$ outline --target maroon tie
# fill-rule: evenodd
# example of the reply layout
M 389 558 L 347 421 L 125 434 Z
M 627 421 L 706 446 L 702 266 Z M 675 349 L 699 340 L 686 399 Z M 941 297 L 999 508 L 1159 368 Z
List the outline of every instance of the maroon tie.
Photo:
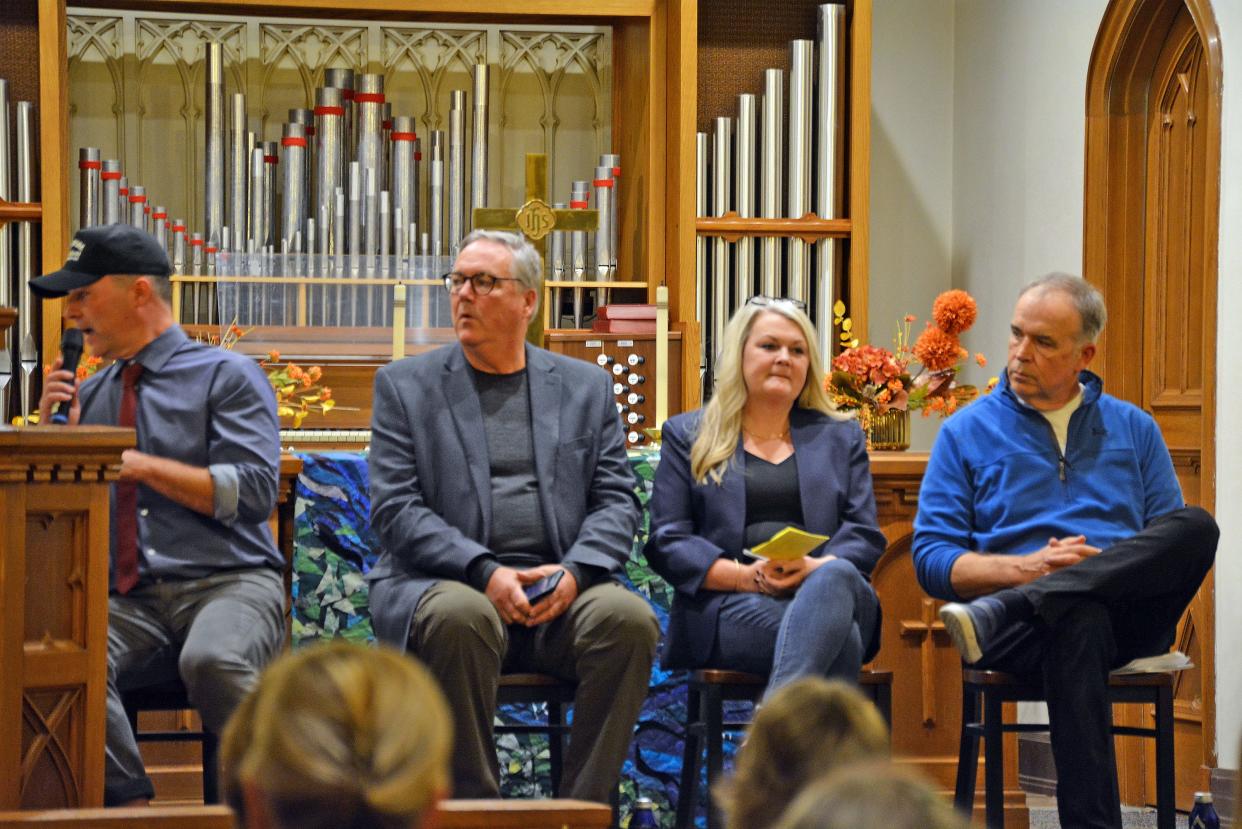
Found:
M 115 496 L 114 530 L 115 546 L 114 581 L 116 591 L 122 595 L 130 591 L 138 581 L 137 483 L 130 481 L 116 483 Z M 122 372 L 123 388 L 117 426 L 135 427 L 137 403 L 136 383 L 143 370 L 143 366 L 135 361 L 125 366 Z

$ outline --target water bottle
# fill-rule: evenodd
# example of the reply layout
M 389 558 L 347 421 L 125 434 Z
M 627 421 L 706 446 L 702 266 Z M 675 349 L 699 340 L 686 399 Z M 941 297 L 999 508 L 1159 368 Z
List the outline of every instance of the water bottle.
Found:
M 1188 829 L 1219 829 L 1221 824 L 1213 803 L 1212 793 L 1208 792 L 1195 792 L 1194 805 L 1188 820 Z
M 656 807 L 650 798 L 640 797 L 635 800 L 628 829 L 659 829 L 659 824 L 656 814 Z

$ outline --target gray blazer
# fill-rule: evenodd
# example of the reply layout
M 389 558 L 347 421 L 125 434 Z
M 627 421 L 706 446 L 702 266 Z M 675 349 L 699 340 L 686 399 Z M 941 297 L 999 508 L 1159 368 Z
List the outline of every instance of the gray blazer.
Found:
M 486 552 L 492 517 L 490 472 L 481 408 L 462 348 L 455 344 L 382 367 L 375 376 L 369 469 L 372 524 L 382 551 L 369 576 L 373 628 L 379 640 L 404 648 L 415 608 L 423 593 L 442 578 L 465 582 L 469 563 Z M 612 394 L 610 375 L 589 363 L 527 345 L 526 350 L 535 462 L 540 506 L 555 559 L 617 572 L 630 554 L 640 515 L 634 474 L 627 460 L 623 431 Z

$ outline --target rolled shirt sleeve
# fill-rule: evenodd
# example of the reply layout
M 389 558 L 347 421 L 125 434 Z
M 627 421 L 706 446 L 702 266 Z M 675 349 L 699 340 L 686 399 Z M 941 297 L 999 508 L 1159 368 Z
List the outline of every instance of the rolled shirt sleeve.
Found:
M 236 467 L 231 464 L 213 464 L 208 467 L 213 485 L 214 518 L 227 526 L 231 525 L 237 520 L 239 499 L 239 479 Z

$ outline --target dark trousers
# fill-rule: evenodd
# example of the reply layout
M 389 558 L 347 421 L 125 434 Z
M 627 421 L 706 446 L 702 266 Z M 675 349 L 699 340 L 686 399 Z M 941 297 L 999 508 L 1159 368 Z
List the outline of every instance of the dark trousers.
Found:
M 1135 658 L 1166 652 L 1173 643 L 1176 625 L 1213 563 L 1219 532 L 1213 517 L 1198 507 L 1187 507 L 1158 519 L 1142 531 L 1081 562 L 1017 588 L 1035 606 L 1035 618 L 1007 626 L 989 644 L 978 667 L 1000 670 L 1042 681 L 1048 705 L 1052 748 L 1057 774 L 1058 810 L 1062 827 L 1108 827 L 1115 829 L 1122 827 L 1107 687 L 1109 672 Z

